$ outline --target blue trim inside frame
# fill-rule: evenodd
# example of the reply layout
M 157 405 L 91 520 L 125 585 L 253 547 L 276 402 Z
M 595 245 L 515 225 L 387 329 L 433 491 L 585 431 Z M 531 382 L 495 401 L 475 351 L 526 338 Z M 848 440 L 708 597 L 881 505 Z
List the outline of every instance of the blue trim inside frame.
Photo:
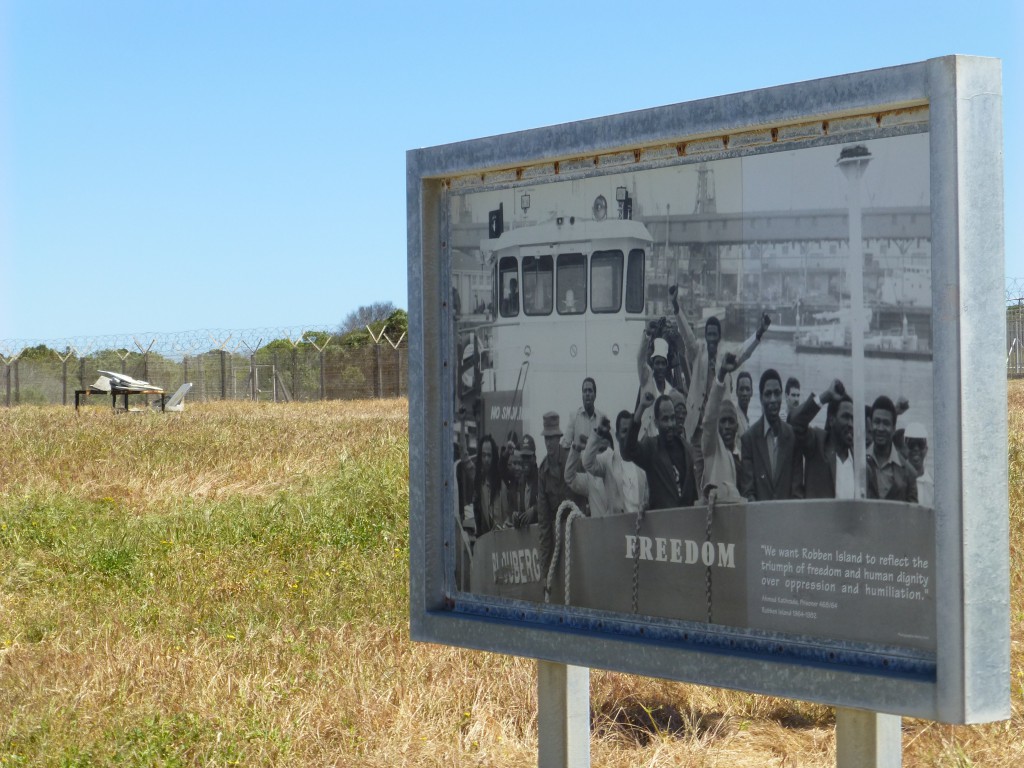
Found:
M 791 636 L 774 636 L 769 633 L 723 627 L 712 630 L 693 624 L 671 624 L 634 621 L 603 615 L 592 611 L 554 612 L 537 608 L 530 604 L 500 604 L 508 601 L 482 603 L 474 600 L 451 599 L 448 604 L 452 612 L 515 625 L 531 624 L 555 630 L 560 634 L 601 635 L 643 639 L 647 643 L 758 660 L 792 662 L 853 672 L 870 673 L 875 672 L 923 682 L 936 681 L 937 666 L 934 656 L 908 654 L 905 649 L 884 649 L 874 646 L 869 650 L 863 645 L 852 643 L 834 643 L 825 645 L 817 638 L 795 639 Z

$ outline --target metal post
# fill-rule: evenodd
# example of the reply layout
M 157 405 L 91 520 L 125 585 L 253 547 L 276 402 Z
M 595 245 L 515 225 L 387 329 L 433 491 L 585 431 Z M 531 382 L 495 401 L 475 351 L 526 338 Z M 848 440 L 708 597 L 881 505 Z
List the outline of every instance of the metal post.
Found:
M 67 405 L 67 358 L 62 359 L 62 404 Z
M 85 389 L 84 381 L 85 379 L 85 360 L 84 355 L 79 358 L 79 371 L 80 389 Z
M 293 399 L 298 400 L 300 397 L 299 382 L 298 359 L 298 351 L 297 347 L 293 347 L 292 352 L 292 365 L 291 369 L 292 385 L 292 395 Z
M 186 354 L 183 358 L 183 383 L 187 383 L 189 379 L 188 376 L 188 357 Z
M 319 386 L 320 384 L 319 398 L 322 402 L 325 398 L 325 357 L 323 349 L 319 350 Z
M 7 361 L 4 361 L 5 367 L 4 374 L 6 395 L 5 402 L 7 408 L 11 407 L 11 363 Z
M 14 399 L 16 404 L 20 404 L 20 381 L 19 364 L 20 358 L 16 358 L 13 363 L 14 369 Z
M 1019 346 L 1019 340 L 1021 337 L 1021 313 L 1022 309 L 1021 304 L 1021 299 L 1018 298 L 1018 304 L 1016 308 L 1015 319 L 1015 325 L 1014 338 L 1017 342 L 1017 349 L 1015 353 L 1015 375 L 1019 377 L 1021 366 L 1021 358 Z
M 250 355 L 250 390 L 251 400 L 255 402 L 258 400 L 258 383 L 256 377 L 256 367 L 255 354 Z
M 543 768 L 590 768 L 590 758 L 589 668 L 566 665 L 542 660 L 537 660 L 538 700 L 538 767 Z
M 395 346 L 396 366 L 396 397 L 402 397 L 402 372 L 401 351 L 400 346 Z
M 227 383 L 226 360 L 226 350 L 222 349 L 221 351 L 221 400 L 227 400 Z
M 901 717 L 869 711 L 842 708 L 836 708 L 836 732 L 837 768 L 900 768 L 902 764 L 902 744 Z
M 375 395 L 378 399 L 383 397 L 382 372 L 381 368 L 380 343 L 375 344 L 375 357 L 376 379 L 376 390 Z
M 277 391 L 278 361 L 277 351 L 274 351 L 272 355 L 273 385 L 273 402 L 278 402 Z

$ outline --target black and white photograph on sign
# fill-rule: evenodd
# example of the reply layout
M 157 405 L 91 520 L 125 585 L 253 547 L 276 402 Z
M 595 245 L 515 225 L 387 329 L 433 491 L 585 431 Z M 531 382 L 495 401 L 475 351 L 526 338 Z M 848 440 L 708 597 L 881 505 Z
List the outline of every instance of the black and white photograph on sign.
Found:
M 460 592 L 651 618 L 712 624 L 884 647 L 927 657 L 935 653 L 933 442 L 931 253 L 929 135 L 923 132 L 700 161 L 686 157 L 642 170 L 553 174 L 496 188 L 450 192 L 447 213 L 457 353 L 454 400 L 455 525 L 461 539 L 452 582 Z

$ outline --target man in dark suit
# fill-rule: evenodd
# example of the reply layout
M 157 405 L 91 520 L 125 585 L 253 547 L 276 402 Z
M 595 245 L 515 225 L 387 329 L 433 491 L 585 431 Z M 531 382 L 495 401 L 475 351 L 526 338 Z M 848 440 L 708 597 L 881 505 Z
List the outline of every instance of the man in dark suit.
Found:
M 651 510 L 692 506 L 698 499 L 697 483 L 694 471 L 694 457 L 692 448 L 678 430 L 674 406 L 671 397 L 663 395 L 656 399 L 651 391 L 643 391 L 638 404 L 622 450 L 622 457 L 627 461 L 632 461 L 646 473 L 649 492 L 649 506 Z M 652 407 L 655 411 L 658 435 L 639 438 L 640 425 L 644 411 Z
M 819 395 L 813 394 L 791 414 L 790 423 L 794 430 L 798 448 L 804 458 L 804 498 L 856 498 L 856 480 L 853 468 L 854 412 L 852 400 L 839 380 L 834 380 L 826 391 Z M 811 422 L 824 405 L 827 409 L 825 430 L 810 426 Z
M 795 436 L 791 427 L 780 419 L 780 413 L 783 396 L 782 379 L 775 369 L 766 369 L 759 380 L 759 394 L 763 416 L 741 436 L 742 470 L 740 480 L 740 491 L 749 501 L 790 499 L 794 497 L 794 486 L 799 487 L 800 479 L 794 471 Z

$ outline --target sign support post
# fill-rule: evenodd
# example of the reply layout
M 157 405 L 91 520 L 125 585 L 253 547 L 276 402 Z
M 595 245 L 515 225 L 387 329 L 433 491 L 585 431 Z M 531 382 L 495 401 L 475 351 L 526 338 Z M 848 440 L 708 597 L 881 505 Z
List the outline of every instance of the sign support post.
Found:
M 902 745 L 901 720 L 900 716 L 850 708 L 836 707 L 836 768 L 900 768 L 902 764 Z
M 537 660 L 538 713 L 538 767 L 543 768 L 590 768 L 590 708 L 589 704 L 590 668 Z

